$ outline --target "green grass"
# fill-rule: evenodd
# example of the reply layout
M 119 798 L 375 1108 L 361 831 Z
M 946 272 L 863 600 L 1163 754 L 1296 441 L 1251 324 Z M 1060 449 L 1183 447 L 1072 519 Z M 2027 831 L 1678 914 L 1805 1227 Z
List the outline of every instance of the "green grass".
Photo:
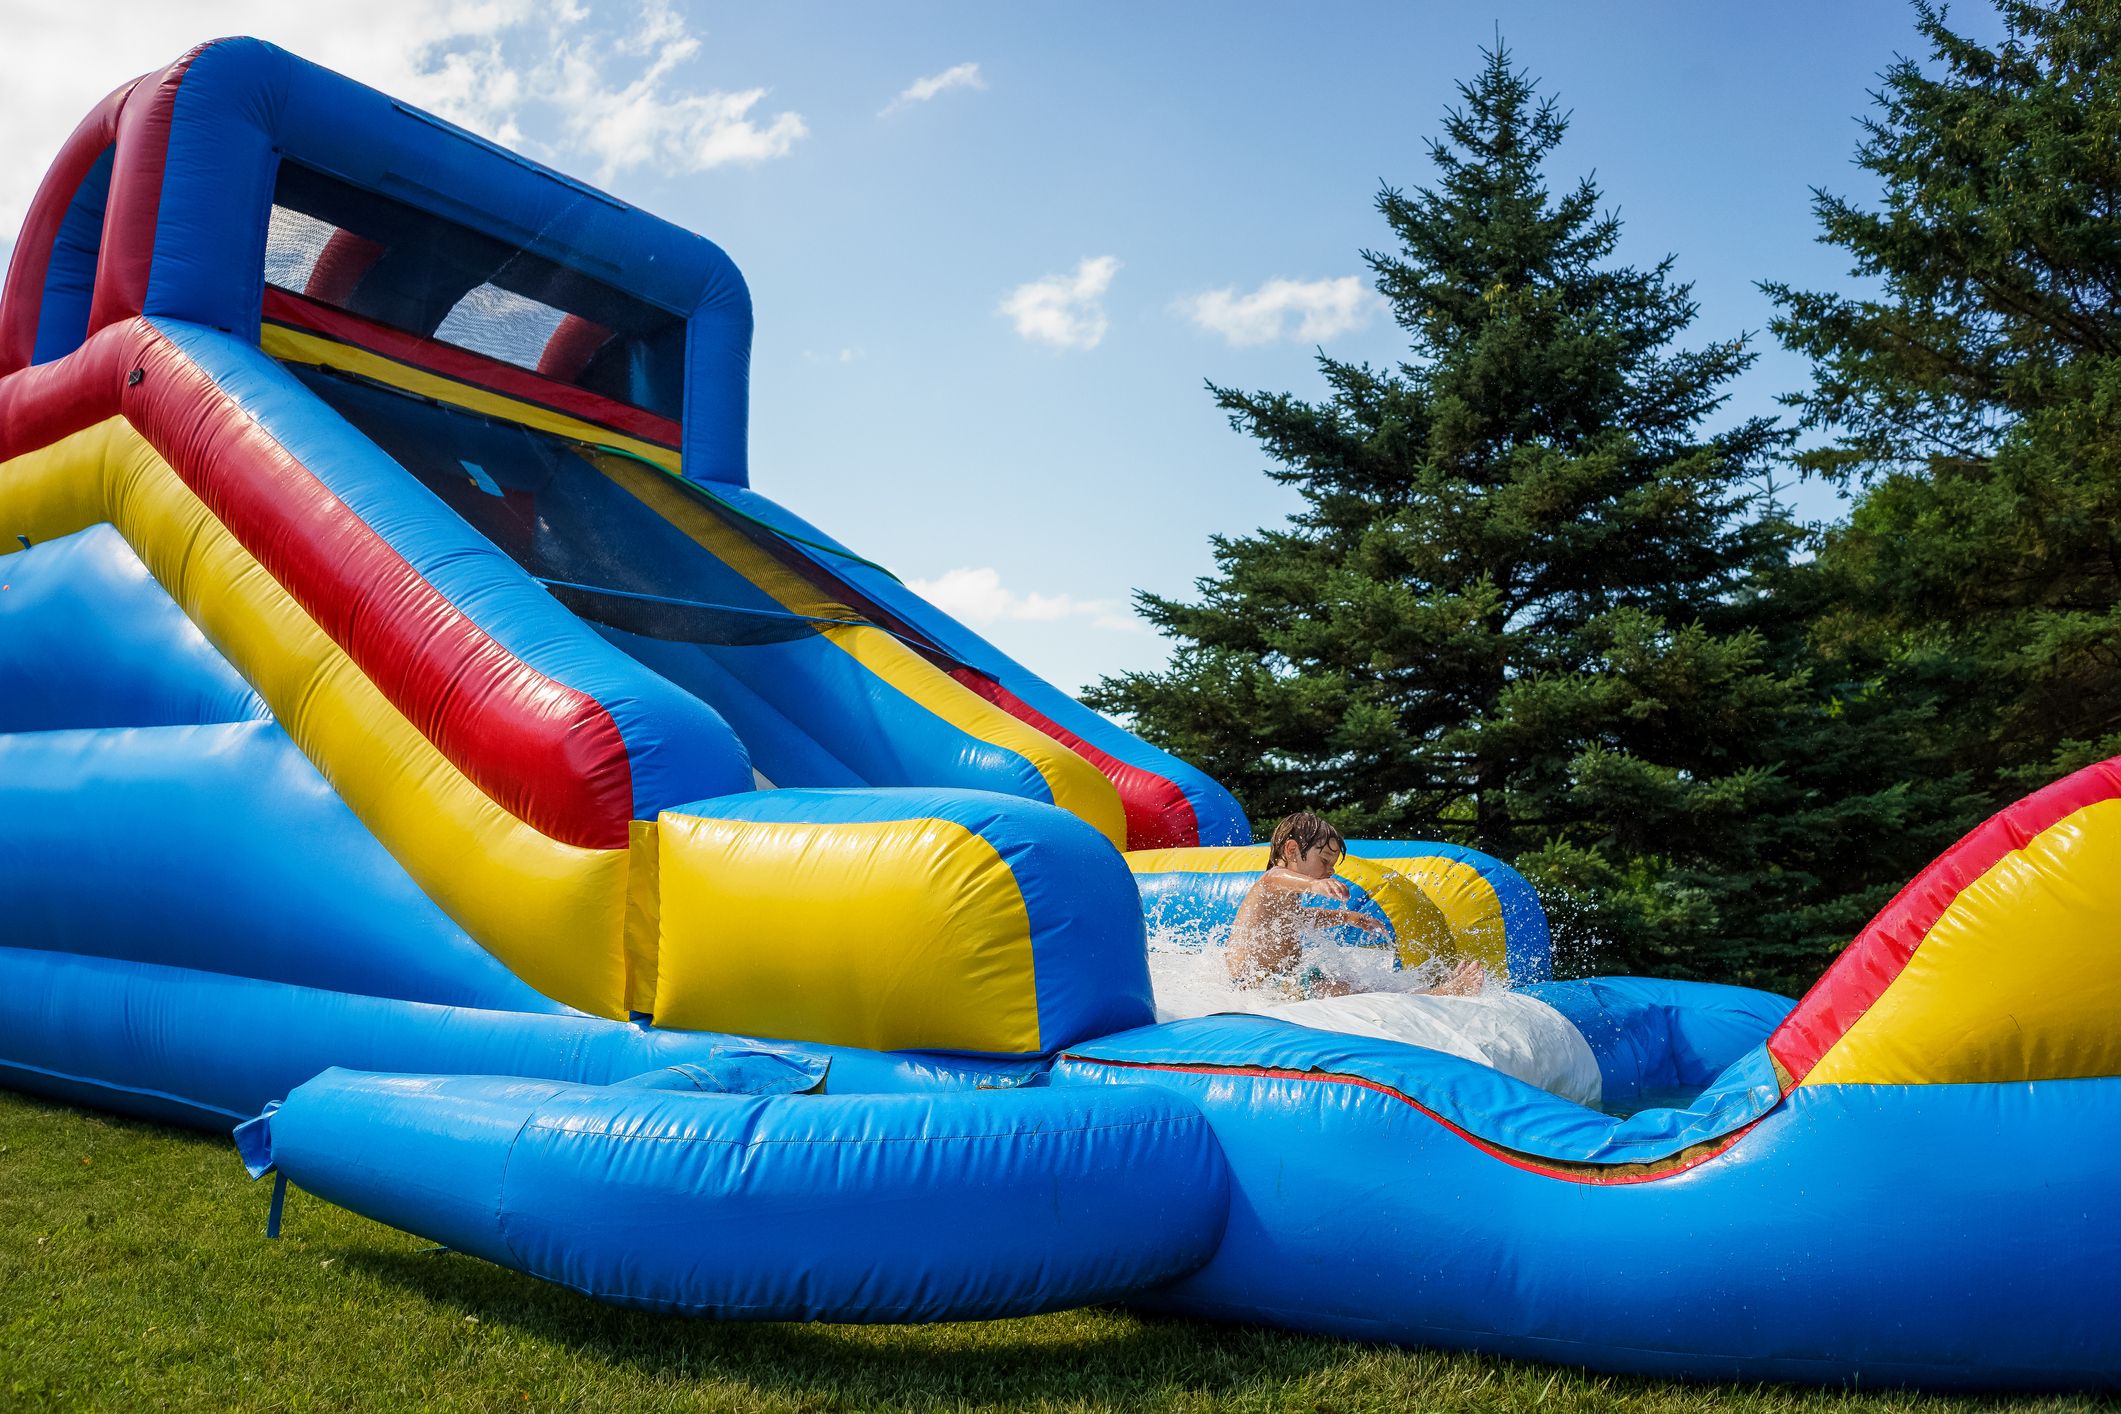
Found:
M 1617 1378 L 1475 1356 L 1382 1348 L 1255 1329 L 1223 1328 L 1099 1308 L 1003 1322 L 910 1327 L 723 1325 L 620 1311 L 467 1257 L 423 1253 L 423 1242 L 291 1191 L 282 1240 L 262 1237 L 269 1186 L 248 1181 L 227 1142 L 0 1094 L 0 1408 L 651 1409 L 858 1410 L 862 1409 L 1477 1410 L 2086 1410 L 2108 1406 L 2091 1399 L 1980 1401 L 1765 1387 L 1699 1386 Z

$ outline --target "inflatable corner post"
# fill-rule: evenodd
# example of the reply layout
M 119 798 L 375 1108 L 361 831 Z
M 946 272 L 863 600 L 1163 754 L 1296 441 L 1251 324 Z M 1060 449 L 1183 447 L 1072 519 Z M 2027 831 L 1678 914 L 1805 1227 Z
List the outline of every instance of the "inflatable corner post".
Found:
M 229 39 L 119 88 L 74 130 L 30 207 L 0 301 L 0 1077 L 18 1090 L 237 1134 L 244 1162 L 362 1212 L 604 1300 L 705 1317 L 897 1321 L 1000 1316 L 1106 1299 L 1231 1320 L 1661 1374 L 1951 1387 L 2114 1387 L 2121 1373 L 2121 1239 L 2106 1214 L 2121 1133 L 2121 762 L 2082 771 L 1996 816 L 1915 879 L 1799 1003 L 1739 988 L 1622 978 L 1553 982 L 1539 899 L 1507 864 L 1455 845 L 1354 841 L 1340 867 L 1353 904 L 1389 927 L 1400 966 L 1473 956 L 1515 989 L 1438 1008 L 1487 1050 L 1244 1014 L 1155 1022 L 1144 929 L 1221 930 L 1266 859 L 1223 788 L 1036 679 L 862 556 L 750 488 L 744 450 L 751 307 L 740 273 L 715 245 L 267 44 Z M 1567 1099 L 1508 1065 L 1514 1018 L 1563 1039 L 1578 1069 Z

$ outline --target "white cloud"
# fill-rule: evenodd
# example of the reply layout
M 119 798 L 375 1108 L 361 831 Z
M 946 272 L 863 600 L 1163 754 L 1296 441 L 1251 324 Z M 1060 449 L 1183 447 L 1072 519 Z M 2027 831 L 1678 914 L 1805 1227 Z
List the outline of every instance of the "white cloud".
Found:
M 1097 628 L 1123 632 L 1149 632 L 1147 627 L 1122 600 L 1084 599 L 1067 594 L 1018 593 L 1006 587 L 993 567 L 964 567 L 952 569 L 931 580 L 909 580 L 906 587 L 954 617 L 978 628 L 1008 622 L 1051 623 L 1082 618 Z
M 574 146 L 600 160 L 599 180 L 649 163 L 695 172 L 730 163 L 756 163 L 785 155 L 809 131 L 800 113 L 782 112 L 768 118 L 752 115 L 769 90 L 762 88 L 684 94 L 665 85 L 673 70 L 698 54 L 702 43 L 667 0 L 645 0 L 640 28 L 612 40 L 582 32 L 556 46 L 550 64 L 531 70 L 532 96 L 557 108 Z M 628 82 L 613 80 L 614 56 L 646 60 L 646 67 Z
M 181 0 L 125 5 L 123 23 L 112 24 L 109 11 L 70 0 L 8 0 L 4 24 L 11 38 L 0 55 L 0 228 L 11 239 L 44 172 L 69 131 L 105 94 L 136 75 L 164 66 L 202 39 L 219 34 L 254 34 L 509 146 L 525 148 L 560 167 L 589 160 L 600 182 L 645 165 L 688 171 L 781 157 L 808 132 L 799 112 L 760 112 L 766 88 L 693 90 L 675 71 L 701 53 L 701 40 L 670 0 L 595 9 L 572 0 L 363 0 L 353 5 L 294 5 L 281 0 Z
M 899 93 L 881 112 L 879 116 L 886 115 L 912 103 L 929 101 L 942 92 L 960 88 L 984 90 L 987 86 L 977 63 L 963 63 L 931 76 L 920 78 Z
M 1250 293 L 1241 294 L 1233 287 L 1207 292 L 1179 301 L 1179 310 L 1199 326 L 1218 334 L 1233 346 L 1253 346 L 1285 338 L 1317 343 L 1365 326 L 1381 303 L 1357 276 L 1307 281 L 1272 278 Z
M 1063 348 L 1086 349 L 1095 347 L 1106 333 L 1109 322 L 1100 300 L 1122 263 L 1113 256 L 1082 259 L 1072 274 L 1049 276 L 1018 286 L 1001 302 L 997 312 L 1010 317 L 1019 336 Z

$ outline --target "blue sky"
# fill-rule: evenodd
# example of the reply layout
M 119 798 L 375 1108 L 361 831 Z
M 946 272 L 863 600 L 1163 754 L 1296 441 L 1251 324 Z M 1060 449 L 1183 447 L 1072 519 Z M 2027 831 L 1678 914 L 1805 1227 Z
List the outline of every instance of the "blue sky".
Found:
M 253 32 L 480 129 L 721 243 L 748 275 L 757 309 L 752 424 L 753 483 L 965 615 L 1004 648 L 1071 691 L 1103 673 L 1159 665 L 1168 648 L 1129 614 L 1133 589 L 1181 595 L 1211 566 L 1207 537 L 1276 523 L 1295 502 L 1262 476 L 1263 456 L 1215 411 L 1202 381 L 1316 393 L 1315 351 L 1383 363 L 1404 351 L 1397 329 L 1367 298 L 1358 251 L 1387 239 L 1371 202 L 1381 182 L 1413 188 L 1431 177 L 1423 145 L 1496 34 L 1574 117 L 1556 181 L 1591 171 L 1626 224 L 1622 256 L 1642 264 L 1672 253 L 1700 303 L 1699 340 L 1763 329 L 1771 311 L 1754 281 L 1847 286 L 1846 259 L 1815 243 L 1807 190 L 1870 191 L 1849 160 L 1880 69 L 1918 45 L 1909 8 L 1893 3 L 1414 5 L 583 4 L 557 0 L 374 0 L 335 16 L 259 0 L 147 6 L 116 32 L 90 8 L 44 0 L 0 0 L 10 101 L 0 121 L 0 227 L 9 231 L 63 133 L 110 87 L 211 34 Z M 1762 334 L 1760 364 L 1734 391 L 1729 416 L 1768 411 L 1806 372 Z M 1839 513 L 1832 496 L 1809 487 L 1797 499 L 1814 518 Z M 1991 36 L 1994 16 L 1970 7 L 1959 22 Z

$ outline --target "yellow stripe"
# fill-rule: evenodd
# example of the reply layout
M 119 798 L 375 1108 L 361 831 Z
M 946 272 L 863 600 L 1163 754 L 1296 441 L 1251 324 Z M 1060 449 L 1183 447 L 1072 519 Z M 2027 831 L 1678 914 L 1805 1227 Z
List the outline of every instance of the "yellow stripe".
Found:
M 955 822 L 933 819 L 877 823 L 756 823 L 663 813 L 658 822 L 663 903 L 654 1013 L 657 1024 L 884 1049 L 920 1048 L 1031 1055 L 1041 1051 L 1030 922 L 1013 873 L 988 841 Z
M 408 721 L 121 416 L 0 465 L 0 526 L 41 541 L 108 519 L 205 635 L 266 700 L 279 722 L 372 833 L 446 913 L 534 988 L 579 1008 L 611 1016 L 625 1015 L 622 933 L 628 852 L 585 849 L 552 840 L 490 799 Z
M 2079 809 L 2009 854 L 1960 893 L 1926 934 L 1901 972 L 1806 1076 L 1805 1084 L 2001 1083 L 2121 1074 L 2121 861 L 2121 801 L 2108 800 Z
M 1125 846 L 1125 810 L 1114 784 L 1084 758 L 967 689 L 887 632 L 867 626 L 826 626 L 819 634 L 906 698 L 966 734 L 1012 752 L 1029 762 L 1045 783 L 1055 804 L 1088 821 L 1117 846 Z M 859 617 L 831 599 L 749 539 L 694 502 L 665 479 L 620 457 L 596 456 L 600 470 L 791 613 L 828 618 Z
M 1127 851 L 1124 856 L 1131 870 L 1137 874 L 1177 872 L 1215 873 L 1263 873 L 1268 866 L 1269 847 L 1265 845 L 1218 847 L 1188 847 Z
M 620 434 L 610 428 L 413 367 L 361 348 L 298 329 L 267 323 L 262 329 L 261 346 L 268 355 L 287 362 L 339 370 L 466 409 L 578 441 L 622 448 L 676 472 L 681 464 L 676 451 Z
M 629 822 L 629 876 L 624 931 L 626 969 L 626 1001 L 628 1010 L 649 1013 L 654 1010 L 661 903 L 658 870 L 660 849 L 655 822 L 635 820 Z
M 1336 866 L 1335 875 L 1363 889 L 1391 922 L 1399 955 L 1406 966 L 1417 966 L 1433 957 L 1456 955 L 1462 950 L 1445 913 L 1417 884 L 1377 861 L 1344 854 Z M 1186 872 L 1214 874 L 1263 874 L 1269 863 L 1268 845 L 1227 847 L 1187 847 L 1126 852 L 1125 859 L 1135 874 Z
M 1441 856 L 1370 857 L 1370 862 L 1392 870 L 1407 879 L 1441 910 L 1454 940 L 1453 947 L 1458 954 L 1477 959 L 1498 977 L 1507 976 L 1506 930 L 1501 903 L 1495 888 L 1475 867 L 1463 861 Z

